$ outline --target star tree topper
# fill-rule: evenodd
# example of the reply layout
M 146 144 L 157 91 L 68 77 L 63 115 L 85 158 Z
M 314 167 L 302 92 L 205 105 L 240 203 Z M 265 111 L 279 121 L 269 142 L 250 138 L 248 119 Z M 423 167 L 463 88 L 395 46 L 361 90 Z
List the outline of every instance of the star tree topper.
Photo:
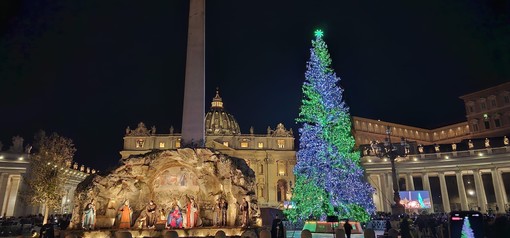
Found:
M 314 35 L 318 38 L 323 38 L 321 37 L 325 34 L 324 33 L 321 29 L 317 29 L 316 31 L 315 29 Z

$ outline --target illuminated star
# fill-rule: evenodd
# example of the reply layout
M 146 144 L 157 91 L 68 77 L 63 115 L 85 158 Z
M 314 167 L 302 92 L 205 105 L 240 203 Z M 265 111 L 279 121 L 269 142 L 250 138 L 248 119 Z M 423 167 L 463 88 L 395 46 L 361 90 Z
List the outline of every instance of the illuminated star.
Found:
M 318 29 L 314 31 L 314 33 L 316 37 L 321 38 L 323 35 L 324 34 L 322 30 Z

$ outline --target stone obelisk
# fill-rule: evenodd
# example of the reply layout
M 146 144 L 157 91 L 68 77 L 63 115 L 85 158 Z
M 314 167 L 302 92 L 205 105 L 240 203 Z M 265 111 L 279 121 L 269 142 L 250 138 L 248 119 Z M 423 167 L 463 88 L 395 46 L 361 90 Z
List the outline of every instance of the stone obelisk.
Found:
M 182 133 L 181 144 L 186 145 L 203 146 L 205 142 L 205 127 L 204 123 L 205 111 L 205 0 L 190 0 L 190 4 L 188 28 L 187 51 L 185 79 L 185 84 L 182 127 Z

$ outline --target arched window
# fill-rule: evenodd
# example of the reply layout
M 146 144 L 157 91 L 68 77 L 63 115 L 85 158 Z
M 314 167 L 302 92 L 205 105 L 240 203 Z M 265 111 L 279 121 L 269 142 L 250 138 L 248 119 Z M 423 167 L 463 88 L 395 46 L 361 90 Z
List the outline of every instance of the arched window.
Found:
M 277 183 L 277 201 L 280 202 L 287 201 L 287 196 L 286 196 L 288 189 L 287 181 L 284 179 L 279 179 Z

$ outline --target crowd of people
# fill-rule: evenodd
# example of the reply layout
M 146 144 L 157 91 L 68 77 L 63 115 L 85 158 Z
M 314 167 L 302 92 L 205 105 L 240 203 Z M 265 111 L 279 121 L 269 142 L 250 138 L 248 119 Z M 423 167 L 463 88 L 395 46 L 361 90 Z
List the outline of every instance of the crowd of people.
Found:
M 53 214 L 48 217 L 48 225 L 43 226 L 43 217 L 42 213 L 37 215 L 33 215 L 18 217 L 10 217 L 0 216 L 0 236 L 17 236 L 21 235 L 25 236 L 33 236 L 50 238 L 52 237 L 50 233 L 54 233 L 55 229 L 61 230 L 65 230 L 69 225 L 71 217 L 71 214 Z
M 391 230 L 396 230 L 401 238 L 420 238 L 424 237 L 441 238 L 445 238 L 449 237 L 450 229 L 452 229 L 449 213 L 419 214 L 407 214 L 399 216 L 393 216 L 388 213 L 378 213 L 372 217 L 372 221 L 384 221 L 385 224 L 384 229 L 384 234 L 390 237 Z M 492 214 L 482 214 L 481 220 L 482 222 L 481 226 L 470 225 L 475 229 L 481 229 L 481 234 L 488 238 L 497 238 L 510 237 L 510 213 L 502 214 Z

